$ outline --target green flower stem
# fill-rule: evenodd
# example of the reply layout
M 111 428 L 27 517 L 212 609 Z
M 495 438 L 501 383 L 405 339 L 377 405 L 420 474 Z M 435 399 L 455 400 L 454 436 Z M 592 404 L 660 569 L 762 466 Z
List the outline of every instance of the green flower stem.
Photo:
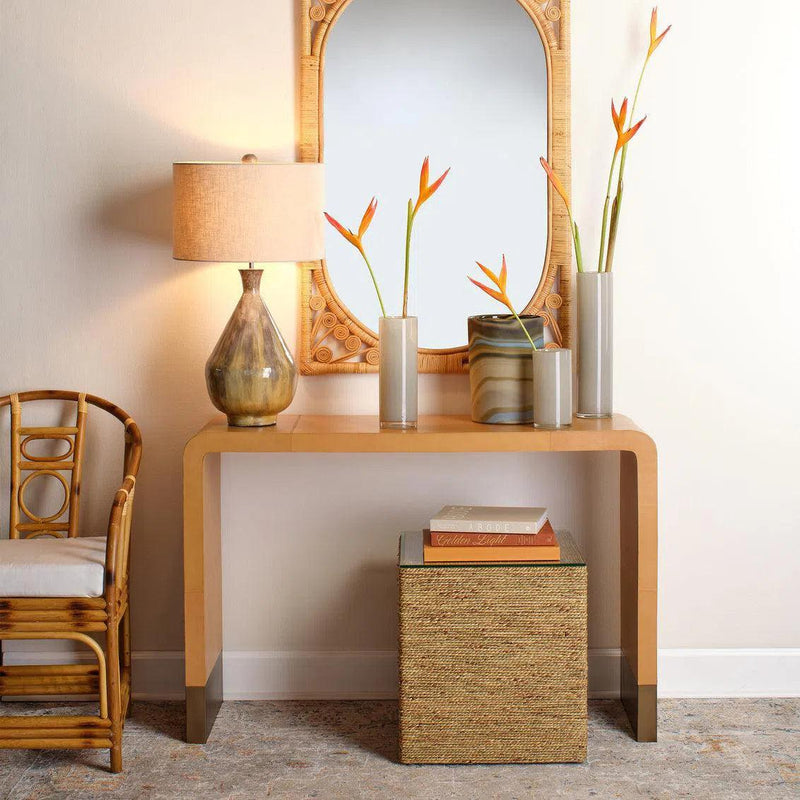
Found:
M 510 306 L 509 307 L 510 309 L 522 328 L 522 329 L 529 341 L 534 351 L 537 351 L 538 349 L 529 334 L 524 324 L 515 310 Z
M 565 202 L 565 206 L 569 217 L 573 241 L 575 248 L 576 260 L 578 272 L 583 272 L 583 264 L 581 248 L 580 235 L 578 227 L 574 220 L 572 210 L 569 204 Z
M 612 218 L 612 231 L 609 239 L 608 250 L 606 261 L 606 271 L 611 271 L 614 259 L 616 243 L 618 222 L 622 206 L 624 180 L 624 176 L 627 159 L 628 143 L 623 148 L 620 164 L 616 197 L 615 200 L 616 207 L 615 209 L 616 213 Z M 635 120 L 635 112 L 644 77 L 650 58 L 651 54 L 648 52 L 643 64 L 640 74 L 631 110 L 631 121 Z
M 606 243 L 608 224 L 608 216 L 611 199 L 611 192 L 615 168 L 619 151 L 615 149 L 608 181 L 606 200 L 605 200 L 602 223 L 601 239 L 599 251 L 598 268 L 598 272 L 604 272 L 604 259 L 603 259 Z
M 649 53 L 645 60 L 638 81 L 630 116 L 632 122 L 635 118 L 635 112 L 646 69 L 650 59 Z M 628 143 L 623 148 L 620 166 L 620 182 L 623 176 L 627 157 Z
M 618 229 L 619 214 L 623 196 L 624 184 L 619 183 L 617 193 L 612 205 L 610 227 L 607 256 L 605 268 L 607 272 L 611 271 Z
M 409 285 L 410 263 L 410 246 L 414 219 L 415 215 L 412 208 L 412 200 L 409 198 L 407 210 L 407 225 L 405 251 L 405 260 L 404 283 L 403 297 L 402 316 L 407 318 Z
M 583 260 L 581 242 L 580 234 L 578 226 L 572 219 L 572 215 L 570 211 L 570 219 L 572 224 L 573 240 L 575 248 L 576 261 L 578 272 L 582 273 L 584 272 L 583 265 Z
M 362 248 L 358 248 L 368 268 L 378 299 L 382 312 L 382 316 L 386 317 L 387 315 L 382 298 L 374 272 L 365 252 Z

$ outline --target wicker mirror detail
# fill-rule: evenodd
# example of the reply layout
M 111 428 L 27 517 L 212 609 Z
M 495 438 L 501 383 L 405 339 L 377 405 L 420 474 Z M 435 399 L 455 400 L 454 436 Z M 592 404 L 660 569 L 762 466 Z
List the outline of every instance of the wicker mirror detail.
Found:
M 374 320 L 368 318 L 349 284 L 340 255 L 329 250 L 327 259 L 302 265 L 299 361 L 303 374 L 376 372 L 380 358 Z M 510 157 L 522 165 L 536 165 L 544 147 L 549 161 L 569 185 L 570 176 L 569 37 L 569 0 L 451 0 L 435 9 L 440 15 L 465 13 L 467 7 L 484 15 L 500 1 L 522 9 L 520 25 L 530 24 L 543 45 L 546 68 L 546 120 L 542 121 L 541 143 L 531 131 L 529 148 L 521 145 Z M 552 346 L 569 346 L 571 327 L 571 244 L 569 222 L 563 207 L 541 180 L 542 233 L 539 256 L 514 260 L 515 272 L 523 277 L 518 303 L 528 313 L 543 316 Z M 300 159 L 305 162 L 324 162 L 325 116 L 323 107 L 326 57 L 336 51 L 327 49 L 348 6 L 374 0 L 301 0 L 301 58 Z M 450 346 L 460 339 L 450 331 L 446 336 L 432 336 L 430 340 L 447 345 L 437 350 L 420 337 L 419 370 L 431 373 L 459 373 L 468 370 L 467 346 Z M 466 317 L 476 310 L 465 307 L 443 285 L 435 292 L 463 318 L 464 343 L 466 339 Z M 451 285 L 470 269 L 469 261 L 461 265 L 463 253 L 450 265 L 446 280 Z M 490 79 L 497 92 L 509 94 L 514 75 L 505 78 L 497 69 Z M 408 29 L 392 14 L 386 14 L 386 23 L 393 37 L 406 35 Z M 343 157 L 331 130 L 330 159 Z M 508 238 L 496 232 L 497 259 Z M 327 60 L 341 72 L 341 53 Z M 383 4 L 400 8 L 401 0 L 379 0 Z M 475 36 L 493 35 L 487 26 L 487 32 L 475 31 Z M 484 249 L 474 257 L 491 259 Z M 429 307 L 420 309 L 420 315 L 431 315 Z M 339 28 L 352 38 L 354 29 Z M 387 70 L 382 70 L 380 80 L 386 81 Z M 498 140 L 499 149 L 509 144 Z M 496 310 L 486 306 L 484 314 Z M 422 30 L 428 20 L 420 20 Z M 328 104 L 337 101 L 329 95 Z M 398 71 L 408 68 L 397 64 Z

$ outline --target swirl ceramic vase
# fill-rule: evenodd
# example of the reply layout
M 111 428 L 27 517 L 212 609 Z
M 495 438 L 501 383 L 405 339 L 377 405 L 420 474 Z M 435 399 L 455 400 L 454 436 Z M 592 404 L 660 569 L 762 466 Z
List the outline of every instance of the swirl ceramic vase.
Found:
M 597 418 L 610 417 L 613 412 L 613 274 L 608 272 L 589 272 L 577 274 L 578 326 L 578 403 L 577 416 L 585 418 Z
M 379 373 L 379 416 L 381 428 L 406 429 L 413 429 L 417 427 L 418 413 L 418 326 L 416 317 L 381 317 L 379 321 L 380 362 Z
M 469 368 L 472 420 L 479 423 L 496 424 L 532 424 L 534 416 L 531 346 L 518 321 L 511 315 L 481 315 L 468 318 L 469 354 Z M 544 346 L 542 318 L 523 315 L 522 320 L 528 333 L 538 347 Z
M 239 302 L 206 364 L 206 379 L 209 395 L 215 407 L 227 415 L 229 425 L 249 427 L 275 425 L 277 414 L 287 408 L 293 399 L 297 383 L 297 370 L 289 350 L 263 301 L 260 291 L 260 283 L 263 271 L 255 269 L 241 269 L 243 293 Z

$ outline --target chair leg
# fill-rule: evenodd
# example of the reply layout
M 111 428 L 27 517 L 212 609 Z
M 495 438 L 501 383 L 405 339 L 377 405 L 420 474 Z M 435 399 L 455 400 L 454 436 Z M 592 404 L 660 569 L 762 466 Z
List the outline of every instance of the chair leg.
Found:
M 132 716 L 133 702 L 132 704 L 131 665 L 131 639 L 130 610 L 128 607 L 122 621 L 122 671 L 123 679 L 127 688 L 127 695 L 128 701 L 125 716 L 128 718 Z
M 110 771 L 113 773 L 118 773 L 122 771 L 122 758 L 121 735 L 120 733 L 120 741 L 113 745 L 110 752 Z
M 119 620 L 109 619 L 106 635 L 106 645 L 109 717 L 111 721 L 111 736 L 112 746 L 110 752 L 110 768 L 112 773 L 119 773 L 122 769 L 122 728 L 123 724 L 121 702 Z

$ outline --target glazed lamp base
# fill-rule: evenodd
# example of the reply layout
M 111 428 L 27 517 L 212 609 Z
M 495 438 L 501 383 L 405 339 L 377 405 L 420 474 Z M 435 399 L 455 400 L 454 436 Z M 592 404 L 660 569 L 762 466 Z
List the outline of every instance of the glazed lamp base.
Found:
M 277 424 L 277 415 L 258 416 L 248 415 L 232 415 L 227 415 L 228 425 L 234 427 L 267 427 Z
M 278 414 L 289 406 L 294 396 L 298 378 L 297 370 L 288 347 L 264 303 L 259 290 L 262 270 L 242 269 L 241 273 L 243 284 L 243 294 L 206 365 L 206 379 L 209 395 L 215 407 L 227 415 L 229 425 L 237 427 L 263 427 L 276 424 Z

